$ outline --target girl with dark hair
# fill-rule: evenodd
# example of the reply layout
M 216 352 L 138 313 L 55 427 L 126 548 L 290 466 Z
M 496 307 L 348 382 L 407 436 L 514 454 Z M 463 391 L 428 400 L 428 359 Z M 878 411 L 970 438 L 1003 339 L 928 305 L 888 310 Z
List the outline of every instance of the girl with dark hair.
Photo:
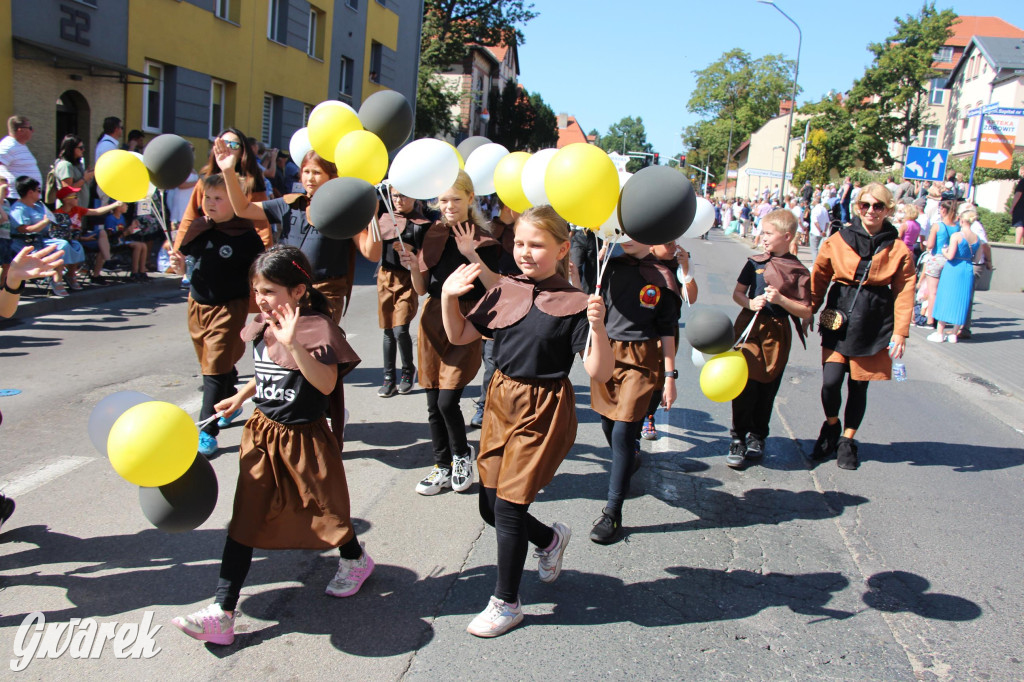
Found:
M 355 264 L 354 245 L 364 257 L 374 263 L 381 257 L 381 243 L 374 240 L 367 228 L 351 239 L 339 240 L 325 237 L 309 222 L 308 207 L 317 189 L 329 180 L 337 177 L 337 167 L 310 150 L 302 159 L 300 175 L 305 194 L 287 194 L 279 199 L 257 200 L 255 193 L 248 195 L 238 189 L 238 182 L 229 182 L 229 196 L 236 215 L 258 222 L 268 221 L 281 226 L 280 242 L 298 247 L 310 260 L 313 286 L 325 296 L 333 307 L 332 318 L 338 324 L 350 300 Z M 237 177 L 237 169 L 231 164 L 232 156 L 227 140 L 217 139 L 214 148 L 214 155 L 226 178 L 231 180 Z
M 203 215 L 204 177 L 222 172 L 217 162 L 215 151 L 218 141 L 234 162 L 231 166 L 234 174 L 233 180 L 236 185 L 240 178 L 243 194 L 252 201 L 262 201 L 267 198 L 263 177 L 256 159 L 245 142 L 246 137 L 239 129 L 231 127 L 221 132 L 211 147 L 209 158 L 200 171 L 200 179 L 193 188 L 190 200 L 181 220 L 174 244 L 175 250 L 180 247 L 182 237 L 187 232 L 192 221 Z M 273 233 L 267 219 L 255 219 L 254 226 L 267 249 L 274 244 Z
M 311 265 L 298 248 L 281 245 L 257 257 L 250 270 L 252 286 L 261 313 L 243 330 L 243 339 L 252 341 L 256 375 L 239 392 L 215 406 L 223 414 L 235 412 L 251 396 L 257 408 L 243 428 L 237 488 L 214 603 L 188 616 L 174 618 L 172 623 L 192 638 L 225 646 L 234 641 L 235 608 L 252 560 L 253 548 L 322 550 L 337 547 L 340 554 L 338 570 L 325 591 L 332 597 L 348 597 L 356 594 L 375 566 L 357 539 L 350 516 L 350 500 L 342 457 L 344 418 L 342 378 L 360 362 L 342 332 L 326 313 L 326 300 L 311 285 Z
M 78 197 L 79 205 L 85 208 L 91 208 L 90 184 L 94 176 L 94 172 L 86 169 L 84 161 L 85 143 L 78 136 L 71 134 L 65 136 L 61 143 L 57 158 L 54 162 L 53 169 L 57 190 L 63 187 L 70 187 L 79 191 Z

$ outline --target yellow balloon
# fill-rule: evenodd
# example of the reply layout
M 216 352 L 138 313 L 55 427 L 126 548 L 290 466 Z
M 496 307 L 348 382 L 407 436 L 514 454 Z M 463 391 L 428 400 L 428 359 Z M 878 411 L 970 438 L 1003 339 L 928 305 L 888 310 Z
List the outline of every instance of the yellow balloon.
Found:
M 376 134 L 363 130 L 357 130 L 349 133 L 340 139 L 337 144 L 334 155 L 339 177 L 353 177 L 362 179 L 374 186 L 383 179 L 387 171 L 388 165 L 388 156 L 386 146 Z
M 115 471 L 124 479 L 139 486 L 156 487 L 170 483 L 178 479 L 189 469 L 197 454 L 199 433 L 190 416 L 178 406 L 163 401 L 148 401 L 131 407 L 116 420 L 110 430 L 107 443 L 108 457 Z
M 310 114 L 307 125 L 309 141 L 313 149 L 324 159 L 331 162 L 335 161 L 335 153 L 336 147 L 341 138 L 351 132 L 363 129 L 357 114 L 352 108 L 339 101 L 328 101 L 318 104 Z
M 529 153 L 518 151 L 509 154 L 503 158 L 497 165 L 494 172 L 494 183 L 496 192 L 503 203 L 514 211 L 521 213 L 531 206 L 531 201 L 527 198 L 523 189 L 521 179 L 523 168 L 531 156 Z
M 464 170 L 465 166 L 465 162 L 461 154 L 455 146 L 447 142 L 445 143 L 452 147 L 455 152 L 456 157 L 458 160 L 460 169 Z
M 582 227 L 599 228 L 609 217 L 616 206 L 619 196 L 620 186 L 617 169 L 606 152 L 597 146 L 585 143 L 574 143 L 561 148 L 551 159 L 545 172 L 544 188 L 552 207 L 565 219 Z
M 140 201 L 146 197 L 150 184 L 149 173 L 140 157 L 126 150 L 111 150 L 100 157 L 96 163 L 95 170 L 95 178 L 100 188 L 109 196 L 117 200 L 128 203 Z
M 700 387 L 705 396 L 715 402 L 728 402 L 738 397 L 745 387 L 748 379 L 748 368 L 746 360 L 742 352 L 737 350 L 732 350 L 716 355 L 708 360 L 700 372 Z

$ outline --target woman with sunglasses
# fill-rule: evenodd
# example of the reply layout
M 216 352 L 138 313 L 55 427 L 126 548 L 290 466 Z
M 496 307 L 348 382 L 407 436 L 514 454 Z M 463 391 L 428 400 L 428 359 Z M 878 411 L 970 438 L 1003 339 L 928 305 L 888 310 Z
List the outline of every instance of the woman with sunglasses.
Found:
M 870 183 L 860 193 L 853 207 L 852 222 L 822 243 L 813 267 L 811 278 L 812 311 L 818 311 L 823 305 L 837 323 L 821 327 L 823 374 L 821 397 L 826 418 L 812 452 L 811 458 L 819 462 L 837 452 L 837 465 L 844 469 L 856 469 L 859 465 L 857 446 L 853 439 L 865 413 L 868 382 L 891 379 L 892 361 L 901 357 L 904 351 L 914 304 L 915 269 L 912 255 L 889 220 L 895 206 L 892 193 L 881 183 Z M 840 423 L 841 387 L 845 375 L 847 379 L 847 397 L 844 418 Z
M 238 128 L 227 128 L 219 134 L 215 142 L 211 147 L 209 158 L 200 171 L 200 179 L 193 188 L 192 194 L 176 233 L 174 247 L 175 251 L 180 247 L 182 240 L 193 220 L 204 215 L 202 207 L 204 193 L 202 177 L 221 172 L 215 155 L 215 146 L 219 141 L 234 160 L 233 171 L 236 178 L 236 182 L 240 179 L 243 192 L 249 201 L 263 201 L 267 199 L 264 180 L 256 158 L 245 143 L 246 137 Z M 257 232 L 267 249 L 274 244 L 273 232 L 265 217 L 254 221 Z
M 91 198 L 89 185 L 94 176 L 93 171 L 85 169 L 84 154 L 85 148 L 84 141 L 75 135 L 70 134 L 65 136 L 61 143 L 57 158 L 54 163 L 53 170 L 58 190 L 64 187 L 71 187 L 78 191 L 78 205 L 85 208 L 90 208 L 90 202 Z
M 326 297 L 331 305 L 334 322 L 339 323 L 350 299 L 355 265 L 355 252 L 350 248 L 353 244 L 363 256 L 372 262 L 377 262 L 381 255 L 381 242 L 373 240 L 368 227 L 351 239 L 336 239 L 324 237 L 309 221 L 308 207 L 316 191 L 329 180 L 338 177 L 336 165 L 321 158 L 315 151 L 308 151 L 301 161 L 300 179 L 305 190 L 304 194 L 287 194 L 280 198 L 268 200 L 255 200 L 255 194 L 247 197 L 239 188 L 236 171 L 231 164 L 231 150 L 227 140 L 217 139 L 213 152 L 227 182 L 229 199 L 237 217 L 257 221 L 268 221 L 281 226 L 280 238 L 282 243 L 298 247 L 310 260 L 313 270 L 310 274 L 314 287 Z

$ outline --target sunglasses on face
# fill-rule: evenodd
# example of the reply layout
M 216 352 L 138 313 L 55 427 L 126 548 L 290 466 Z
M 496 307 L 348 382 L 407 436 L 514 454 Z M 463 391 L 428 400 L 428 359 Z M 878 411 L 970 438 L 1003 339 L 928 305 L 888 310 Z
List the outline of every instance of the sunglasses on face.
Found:
M 25 130 L 34 131 L 34 128 L 31 126 L 20 126 L 16 129 L 19 130 Z
M 867 211 L 872 209 L 877 212 L 885 211 L 888 207 L 883 203 L 878 202 L 874 203 L 864 202 L 860 202 L 859 205 L 862 211 Z
M 238 141 L 228 140 L 224 140 L 225 144 L 229 149 L 233 150 L 237 150 L 241 149 L 241 143 Z

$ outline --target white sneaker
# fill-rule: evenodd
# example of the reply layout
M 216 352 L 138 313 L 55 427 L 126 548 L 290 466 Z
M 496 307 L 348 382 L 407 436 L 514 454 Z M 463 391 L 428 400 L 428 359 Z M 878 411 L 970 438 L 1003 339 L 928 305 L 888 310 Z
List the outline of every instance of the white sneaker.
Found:
M 958 342 L 958 338 L 956 334 L 950 334 L 946 336 L 946 342 L 951 343 L 956 343 Z
M 435 465 L 425 478 L 418 483 L 416 487 L 416 492 L 422 495 L 429 496 L 435 495 L 439 493 L 446 487 L 451 487 L 451 472 Z
M 944 336 L 937 331 L 927 336 L 925 340 L 932 342 L 941 343 L 945 341 Z
M 486 609 L 473 619 L 467 628 L 469 633 L 479 637 L 495 637 L 503 634 L 514 627 L 522 621 L 523 617 L 521 606 L 518 602 L 514 604 L 510 604 L 492 596 Z
M 351 560 L 343 558 L 339 558 L 339 566 L 335 575 L 328 585 L 325 591 L 327 595 L 341 598 L 350 597 L 357 593 L 364 582 L 373 572 L 375 563 L 365 550 L 365 545 L 360 543 L 363 548 L 362 556 L 356 560 Z
M 473 460 L 475 456 L 475 449 L 471 446 L 468 454 L 462 457 L 457 456 L 453 457 L 452 465 L 451 484 L 453 491 L 460 492 L 466 491 L 473 483 Z
M 555 547 L 551 551 L 540 550 L 534 551 L 534 556 L 538 558 L 538 576 L 542 583 L 553 583 L 560 574 L 563 556 L 568 543 L 571 537 L 571 528 L 560 522 L 554 522 L 553 527 L 557 540 Z
M 187 635 L 195 639 L 219 645 L 230 645 L 234 639 L 234 617 L 226 614 L 221 608 L 219 604 L 214 603 L 194 613 L 172 619 L 172 624 Z

